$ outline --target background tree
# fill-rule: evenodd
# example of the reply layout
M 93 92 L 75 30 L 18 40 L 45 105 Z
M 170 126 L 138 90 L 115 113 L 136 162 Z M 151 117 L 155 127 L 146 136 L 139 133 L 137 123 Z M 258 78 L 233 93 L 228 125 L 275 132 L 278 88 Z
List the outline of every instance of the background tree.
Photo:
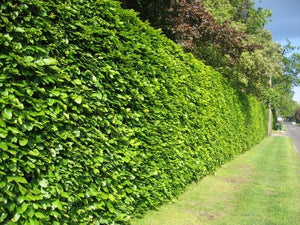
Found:
M 202 2 L 198 1 L 184 0 L 177 0 L 157 1 L 153 2 L 145 0 L 134 1 L 129 1 L 123 0 L 123 6 L 133 8 L 139 11 L 142 19 L 147 20 L 155 27 L 160 27 L 167 36 L 184 47 L 185 50 L 194 53 L 200 60 L 205 60 L 206 64 L 214 66 L 223 66 L 223 64 L 219 65 L 220 61 L 215 59 L 216 58 L 225 57 L 226 60 L 220 60 L 223 62 L 227 62 L 227 64 L 234 64 L 238 59 L 243 51 L 252 51 L 258 46 L 253 43 L 251 44 L 247 43 L 246 35 L 242 32 L 237 31 L 237 30 L 229 25 L 228 21 L 223 21 L 222 23 L 218 23 L 214 18 L 203 6 Z
M 296 109 L 299 108 L 299 104 L 297 102 L 293 101 L 293 96 L 294 94 L 292 90 L 293 87 L 300 85 L 300 54 L 293 51 L 297 49 L 297 48 L 291 44 L 291 43 L 288 39 L 287 42 L 283 47 L 282 45 L 282 60 L 283 68 L 282 68 L 284 75 L 283 79 L 280 83 L 280 85 L 283 89 L 285 86 L 285 90 L 284 90 L 277 107 L 279 113 L 282 115 L 293 117 L 294 114 Z
M 235 75 L 236 86 L 248 93 L 257 96 L 265 102 L 275 102 L 276 95 L 281 95 L 276 93 L 277 87 L 280 86 L 280 82 L 283 76 L 282 67 L 282 58 L 281 49 L 280 45 L 270 40 L 262 39 L 260 43 L 264 45 L 264 49 L 257 50 L 252 53 L 243 53 L 240 60 L 236 65 L 231 72 Z M 256 38 L 257 41 L 259 38 Z
M 139 16 L 143 21 L 148 20 L 152 26 L 156 28 L 160 28 L 166 33 L 168 29 L 167 28 L 166 24 L 167 24 L 166 20 L 168 12 L 169 7 L 170 9 L 171 1 L 173 0 L 158 0 L 152 1 L 154 0 L 120 0 L 122 3 L 123 8 L 132 9 L 133 9 L 138 12 L 139 12 Z
M 253 1 L 247 0 L 220 0 L 216 1 L 210 0 L 203 0 L 202 3 L 207 11 L 214 16 L 215 19 L 220 23 L 226 20 L 231 22 L 231 26 L 237 26 L 238 30 L 242 31 L 248 34 L 255 33 L 259 32 L 264 26 L 268 22 L 268 18 L 272 15 L 270 10 L 266 10 L 260 7 L 256 9 Z M 236 24 L 239 23 L 239 25 Z
M 300 54 L 298 53 L 293 53 L 289 56 L 284 56 L 283 59 L 284 68 L 283 69 L 286 75 L 291 77 L 293 85 L 298 86 L 296 85 L 300 85 Z

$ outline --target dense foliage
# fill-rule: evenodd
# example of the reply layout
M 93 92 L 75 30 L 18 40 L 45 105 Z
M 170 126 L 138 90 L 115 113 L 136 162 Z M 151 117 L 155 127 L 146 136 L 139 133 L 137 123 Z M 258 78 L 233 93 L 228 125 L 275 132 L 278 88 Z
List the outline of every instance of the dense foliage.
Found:
M 150 21 L 152 25 L 162 28 L 165 34 L 170 38 L 183 46 L 185 50 L 197 54 L 202 54 L 199 56 L 202 60 L 206 60 L 205 51 L 200 51 L 199 47 L 206 46 L 206 50 L 209 48 L 214 48 L 221 56 L 230 55 L 232 63 L 238 59 L 243 51 L 252 51 L 261 47 L 253 43 L 248 45 L 246 42 L 246 34 L 238 31 L 228 25 L 228 21 L 218 23 L 214 18 L 203 6 L 202 1 L 184 0 L 180 0 L 154 1 L 150 2 L 147 0 L 134 1 L 126 0 L 122 0 L 124 7 L 133 8 L 141 12 L 141 17 Z M 208 61 L 212 66 L 211 61 Z
M 222 56 L 229 55 L 233 60 L 237 60 L 243 51 L 253 51 L 260 46 L 253 44 L 245 44 L 246 40 L 246 35 L 229 26 L 228 21 L 225 21 L 220 24 L 216 22 L 212 15 L 206 11 L 201 2 L 181 0 L 176 2 L 176 4 L 172 4 L 170 9 L 169 22 L 172 27 L 172 31 L 176 42 L 180 43 L 187 49 L 191 48 L 191 52 L 198 46 L 212 44 L 217 47 Z
M 272 12 L 270 10 L 255 6 L 255 1 L 249 0 L 198 0 L 194 1 L 188 0 L 159 0 L 155 1 L 147 0 L 120 0 L 124 8 L 131 8 L 139 12 L 139 16 L 144 20 L 148 20 L 152 26 L 163 29 L 162 30 L 165 35 L 183 46 L 185 50 L 191 52 L 197 58 L 212 66 L 230 81 L 231 85 L 244 92 L 255 96 L 265 103 L 269 102 L 278 112 L 292 115 L 294 106 L 292 87 L 299 83 L 299 62 L 300 58 L 298 53 L 294 53 L 292 56 L 286 53 L 286 46 L 281 46 L 273 41 L 271 33 L 263 27 L 270 19 Z M 285 53 L 281 55 L 283 49 Z
M 236 90 L 218 73 L 184 52 L 176 45 L 147 24 L 140 21 L 134 12 L 121 9 L 118 2 L 107 0 L 96 1 L 80 0 L 73 1 L 37 0 L 3 0 L 0 5 L 0 180 L 0 224 L 113 224 L 130 222 L 130 216 L 139 214 L 182 192 L 187 184 L 212 172 L 220 165 L 259 142 L 266 134 L 266 109 L 256 99 Z
M 271 15 L 271 11 L 260 7 L 255 7 L 255 1 L 249 0 L 220 0 L 216 1 L 212 0 L 201 0 L 202 3 L 207 11 L 212 14 L 216 21 L 220 23 L 224 21 L 228 21 L 232 24 L 240 24 L 236 27 L 240 32 L 242 27 L 244 32 L 247 34 L 255 34 L 260 32 L 268 21 L 268 19 Z

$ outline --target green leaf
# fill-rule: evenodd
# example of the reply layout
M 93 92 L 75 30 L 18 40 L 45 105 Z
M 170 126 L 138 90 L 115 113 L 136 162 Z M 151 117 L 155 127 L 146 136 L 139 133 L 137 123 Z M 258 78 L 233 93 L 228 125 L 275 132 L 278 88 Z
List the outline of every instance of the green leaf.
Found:
M 31 206 L 28 207 L 30 208 L 26 211 L 28 216 L 31 218 L 32 218 L 35 212 L 34 208 Z
M 33 225 L 40 225 L 40 222 L 35 218 L 30 218 L 29 222 L 30 220 L 30 223 L 28 224 Z
M 36 212 L 34 213 L 35 217 L 36 217 L 40 219 L 41 219 L 47 218 L 47 216 L 41 212 Z
M 55 99 L 49 98 L 48 101 L 48 105 L 51 106 L 55 103 Z
M 108 197 L 111 201 L 115 201 L 115 197 L 111 194 L 109 194 Z
M 17 143 L 18 140 L 16 136 L 13 136 L 11 139 L 12 144 L 13 143 Z
M 44 141 L 41 135 L 37 135 L 36 137 L 36 141 L 35 139 L 36 143 L 40 143 L 44 142 Z
M 20 138 L 19 141 L 20 146 L 24 146 L 27 145 L 28 141 L 28 139 L 23 137 L 24 138 Z
M 16 27 L 15 30 L 17 32 L 24 33 L 25 32 L 24 28 L 20 27 Z
M 81 104 L 82 102 L 82 96 L 77 95 L 73 97 L 74 101 L 78 104 Z
M 24 201 L 25 197 L 22 195 L 23 196 L 18 196 L 17 199 L 18 204 L 22 204 Z
M 28 131 L 31 131 L 33 128 L 33 124 L 31 123 L 25 123 L 24 125 L 23 123 L 23 128 Z
M 43 196 L 41 195 L 33 195 L 28 192 L 27 191 L 26 198 L 29 199 L 31 201 L 35 201 L 43 199 Z
M 0 129 L 0 138 L 6 138 L 8 134 L 6 130 L 2 131 Z
M 11 213 L 15 208 L 16 204 L 15 206 L 15 203 L 11 202 L 10 204 L 9 202 L 8 209 Z
M 8 149 L 8 147 L 6 143 L 4 142 L 0 142 L 0 148 L 3 150 L 7 151 Z
M 31 56 L 25 56 L 24 58 L 24 62 L 27 63 L 29 63 L 33 61 L 35 59 Z
M 43 59 L 40 59 L 35 62 L 35 63 L 40 66 L 44 66 L 45 64 Z
M 51 91 L 51 93 L 52 95 L 57 97 L 58 96 L 62 93 L 58 90 L 55 89 Z
M 20 212 L 18 213 L 22 213 L 25 212 L 28 206 L 28 204 L 24 202 L 24 204 L 23 202 L 20 208 L 19 206 Z
M 12 219 L 10 220 L 15 223 L 16 222 L 18 221 L 21 216 L 19 213 L 16 213 Z
M 24 195 L 27 191 L 27 189 L 23 187 L 23 186 L 18 183 L 19 190 L 22 195 Z
M 6 122 L 4 120 L 0 119 L 0 126 L 5 128 L 6 126 Z
M 57 60 L 53 58 L 46 58 L 44 59 L 43 60 L 45 65 L 53 65 L 57 63 Z
M 16 104 L 14 104 L 14 108 L 15 107 L 19 109 L 24 109 L 24 107 L 23 103 L 18 102 L 20 103 Z
M 28 152 L 28 155 L 35 156 L 39 156 L 40 154 L 40 152 L 36 149 L 33 150 Z
M 6 108 L 7 109 L 4 109 L 2 113 L 3 117 L 4 118 L 10 120 L 12 117 L 12 111 L 11 110 Z
M 18 183 L 28 183 L 26 179 L 23 177 L 18 176 L 14 177 L 9 176 L 7 177 L 8 181 L 14 181 Z
M 44 188 L 48 187 L 48 183 L 49 185 L 48 180 L 44 179 L 43 179 L 39 181 L 39 185 Z
M 8 213 L 6 212 L 2 212 L 0 215 L 0 222 L 5 220 L 5 219 L 8 215 Z
M 60 191 L 60 195 L 65 198 L 69 198 L 70 196 L 70 194 L 68 192 Z
M 9 130 L 14 134 L 19 134 L 20 132 L 17 128 L 13 127 L 8 127 L 8 131 Z
M 75 79 L 73 82 L 74 84 L 81 85 L 82 83 L 80 79 Z
M 6 39 L 6 40 L 10 42 L 13 38 L 8 34 L 6 34 L 2 36 Z
M 26 93 L 30 96 L 32 96 L 34 92 L 33 90 L 28 88 L 26 91 Z
M 108 209 L 111 213 L 115 213 L 116 211 L 114 207 L 111 202 L 108 201 L 106 204 L 108 208 Z
M 52 207 L 57 208 L 60 210 L 64 209 L 63 208 L 62 204 L 61 203 L 57 198 L 53 203 L 52 201 Z

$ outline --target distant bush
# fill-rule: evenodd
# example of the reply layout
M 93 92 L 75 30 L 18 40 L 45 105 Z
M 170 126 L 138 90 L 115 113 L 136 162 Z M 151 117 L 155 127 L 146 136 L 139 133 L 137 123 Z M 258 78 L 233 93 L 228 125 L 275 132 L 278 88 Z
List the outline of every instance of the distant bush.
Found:
M 0 5 L 0 113 L 0 224 L 44 224 L 107 224 L 128 222 L 131 216 L 157 206 L 166 200 L 181 193 L 187 184 L 212 172 L 220 165 L 259 142 L 266 134 L 266 109 L 252 97 L 240 93 L 232 88 L 221 75 L 184 52 L 176 45 L 147 24 L 140 21 L 134 12 L 121 9 L 118 3 L 106 0 L 98 1 L 79 0 L 67 1 L 42 0 L 3 0 Z

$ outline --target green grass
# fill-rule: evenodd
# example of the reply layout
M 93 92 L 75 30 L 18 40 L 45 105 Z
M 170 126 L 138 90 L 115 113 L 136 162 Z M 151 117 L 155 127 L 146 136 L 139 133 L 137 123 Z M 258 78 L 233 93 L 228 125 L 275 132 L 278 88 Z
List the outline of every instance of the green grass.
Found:
M 286 137 L 268 137 L 263 142 L 244 154 L 239 156 L 216 171 L 215 176 L 209 176 L 200 181 L 189 186 L 184 194 L 172 202 L 165 204 L 155 211 L 151 211 L 145 214 L 143 218 L 134 220 L 132 225 L 177 225 L 222 224 L 238 225 L 247 224 L 252 225 L 257 224 L 300 225 L 300 156 L 295 150 L 291 139 Z

